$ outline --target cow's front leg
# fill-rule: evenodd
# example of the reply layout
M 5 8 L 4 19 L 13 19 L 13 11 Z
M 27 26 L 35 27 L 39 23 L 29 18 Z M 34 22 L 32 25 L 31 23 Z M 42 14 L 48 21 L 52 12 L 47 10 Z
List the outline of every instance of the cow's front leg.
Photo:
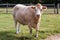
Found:
M 36 28 L 36 37 L 38 37 L 38 30 Z
M 36 30 L 36 37 L 38 37 L 39 25 L 37 25 Z

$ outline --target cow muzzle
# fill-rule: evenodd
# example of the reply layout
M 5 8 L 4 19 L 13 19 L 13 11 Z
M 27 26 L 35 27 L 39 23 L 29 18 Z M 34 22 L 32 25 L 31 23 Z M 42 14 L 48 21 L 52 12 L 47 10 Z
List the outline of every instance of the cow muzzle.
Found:
M 40 17 L 40 15 L 36 15 L 36 17 Z

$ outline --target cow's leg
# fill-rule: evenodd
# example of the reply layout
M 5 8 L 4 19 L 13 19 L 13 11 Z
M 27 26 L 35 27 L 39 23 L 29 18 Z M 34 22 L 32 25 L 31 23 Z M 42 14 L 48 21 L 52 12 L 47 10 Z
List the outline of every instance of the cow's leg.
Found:
M 36 37 L 38 37 L 38 30 L 36 28 Z
M 17 35 L 20 31 L 19 28 L 20 30 L 20 23 L 17 23 L 16 31 Z
M 37 25 L 36 30 L 36 37 L 38 37 L 39 25 Z
M 32 35 L 32 27 L 29 25 L 28 25 L 30 33 L 31 37 Z
M 15 22 L 16 34 L 18 34 L 20 32 L 19 27 L 20 27 L 20 23 L 16 21 Z

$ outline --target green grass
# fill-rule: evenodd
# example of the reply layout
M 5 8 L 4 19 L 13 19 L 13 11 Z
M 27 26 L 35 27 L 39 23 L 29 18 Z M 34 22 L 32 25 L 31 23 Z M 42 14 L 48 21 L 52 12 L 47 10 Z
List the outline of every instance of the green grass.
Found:
M 17 34 L 15 34 L 15 30 L 16 31 L 14 26 L 14 22 L 13 19 L 12 14 L 8 14 L 2 13 L 4 14 L 0 13 L 0 40 L 40 40 L 45 39 L 47 36 L 52 35 L 59 33 L 60 33 L 60 14 L 43 14 L 42 17 L 40 26 L 39 31 L 40 29 L 39 36 L 37 39 L 33 36 L 35 35 L 35 30 L 33 28 L 33 33 L 34 35 L 32 36 L 29 35 L 29 30 L 26 24 L 25 26 L 23 25 L 21 25 L 21 33 Z

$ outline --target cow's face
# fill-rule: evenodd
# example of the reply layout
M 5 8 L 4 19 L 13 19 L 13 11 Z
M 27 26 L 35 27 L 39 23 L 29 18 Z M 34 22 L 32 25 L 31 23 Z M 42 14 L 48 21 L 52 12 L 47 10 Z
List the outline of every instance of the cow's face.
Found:
M 41 13 L 41 10 L 35 6 L 30 7 L 33 9 L 33 13 L 37 16 L 39 17 Z
M 37 4 L 35 10 L 37 16 L 40 16 L 41 14 L 42 9 L 42 5 L 41 4 Z
M 36 7 L 35 12 L 37 16 L 40 16 L 41 12 L 41 9 L 40 9 Z

